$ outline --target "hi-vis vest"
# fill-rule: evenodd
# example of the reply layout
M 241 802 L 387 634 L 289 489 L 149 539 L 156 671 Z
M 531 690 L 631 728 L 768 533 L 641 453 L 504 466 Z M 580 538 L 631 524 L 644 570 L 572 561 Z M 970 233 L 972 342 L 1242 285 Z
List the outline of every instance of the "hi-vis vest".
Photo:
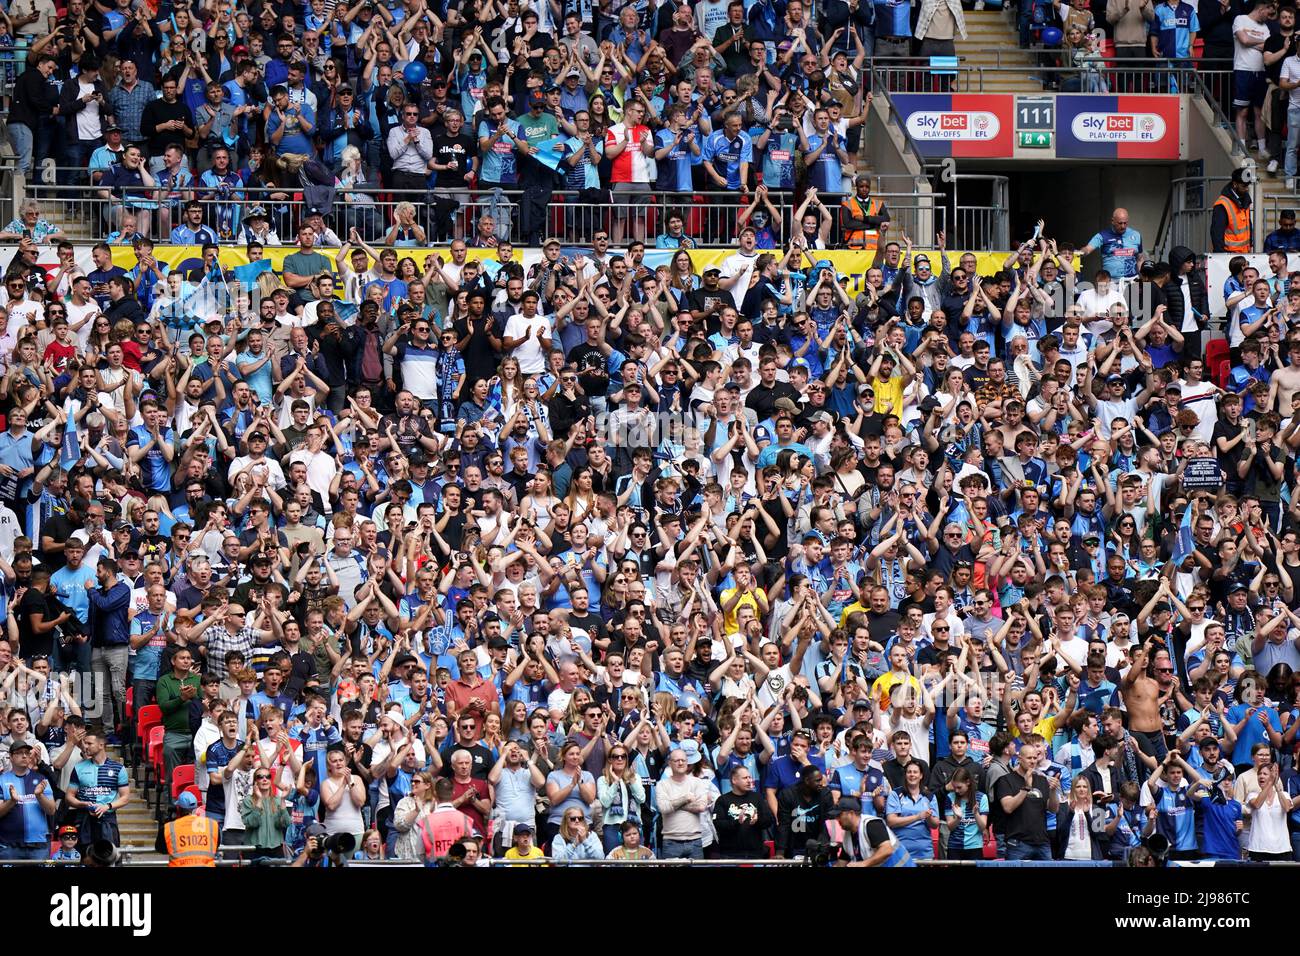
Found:
M 869 251 L 876 251 L 878 240 L 878 231 L 873 229 L 846 229 L 843 233 L 843 239 L 848 248 Z M 878 215 L 881 205 L 880 201 L 874 198 L 869 198 L 867 205 L 863 206 L 854 194 L 842 200 L 841 208 L 847 211 L 849 218 L 864 220 L 869 216 Z
M 1214 205 L 1224 209 L 1227 219 L 1223 237 L 1224 251 L 1231 253 L 1251 253 L 1251 228 L 1249 207 L 1242 207 L 1231 201 L 1226 196 L 1220 195 Z
M 878 818 L 864 811 L 861 815 L 855 841 L 847 831 L 842 831 L 841 842 L 843 857 L 851 862 L 863 861 L 870 856 L 870 844 L 866 836 L 867 822 Z M 892 848 L 891 854 L 881 866 L 888 868 L 916 866 L 908 851 L 902 846 L 894 832 L 886 824 L 886 829 Z
M 194 814 L 188 814 L 169 823 L 164 829 L 164 838 L 170 867 L 215 866 L 219 835 L 219 828 L 214 820 Z
M 423 845 L 427 862 L 431 863 L 438 858 L 446 855 L 453 845 L 462 837 L 474 835 L 473 825 L 466 815 L 449 805 L 442 805 L 423 817 L 418 824 L 418 829 Z

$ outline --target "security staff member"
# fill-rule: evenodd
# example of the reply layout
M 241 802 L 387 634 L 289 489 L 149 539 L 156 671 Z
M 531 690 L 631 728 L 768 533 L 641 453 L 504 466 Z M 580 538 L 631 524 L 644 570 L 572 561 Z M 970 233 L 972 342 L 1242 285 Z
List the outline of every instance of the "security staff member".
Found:
M 1213 206 L 1210 230 L 1212 251 L 1243 254 L 1253 252 L 1251 213 L 1251 187 L 1247 181 L 1246 170 L 1242 168 L 1234 171 L 1230 181 L 1223 189 Z
M 196 814 L 198 800 L 192 792 L 186 791 L 178 796 L 175 802 L 177 816 L 163 828 L 159 850 L 168 854 L 170 867 L 215 866 L 218 847 L 219 829 L 215 821 Z
M 898 841 L 883 820 L 869 813 L 864 813 L 857 797 L 843 796 L 831 813 L 842 829 L 841 844 L 841 858 L 837 865 L 844 865 L 852 867 L 912 867 L 916 865 L 908 852 Z

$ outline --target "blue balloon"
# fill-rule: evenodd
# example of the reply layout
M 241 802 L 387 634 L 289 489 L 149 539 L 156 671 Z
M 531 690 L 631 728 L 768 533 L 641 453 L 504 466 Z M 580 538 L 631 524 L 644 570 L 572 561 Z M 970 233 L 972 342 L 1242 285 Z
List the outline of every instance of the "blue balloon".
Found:
M 1061 43 L 1063 36 L 1062 30 L 1056 27 L 1049 26 L 1042 29 L 1041 34 L 1041 40 L 1044 46 L 1057 46 Z
M 403 70 L 403 75 L 407 82 L 413 85 L 418 85 L 422 83 L 428 75 L 426 66 L 421 61 L 412 61 L 405 66 Z M 1057 33 L 1059 38 L 1060 31 L 1058 29 Z

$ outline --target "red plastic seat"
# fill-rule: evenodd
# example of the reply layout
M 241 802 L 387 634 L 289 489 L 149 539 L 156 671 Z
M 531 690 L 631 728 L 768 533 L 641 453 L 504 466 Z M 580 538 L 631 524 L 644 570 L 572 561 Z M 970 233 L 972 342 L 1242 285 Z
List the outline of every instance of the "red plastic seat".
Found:
M 1212 380 L 1218 387 L 1226 389 L 1231 368 L 1229 356 L 1229 346 L 1226 339 L 1213 339 L 1206 344 L 1206 355 L 1205 362 Z
M 195 784 L 196 768 L 194 764 L 177 765 L 173 770 L 171 781 L 171 796 L 174 801 L 185 789 Z
M 145 746 L 145 769 L 144 792 L 147 801 L 151 786 L 151 774 L 158 783 L 158 787 L 161 792 L 164 772 L 163 744 L 165 733 L 164 727 L 160 724 L 150 729 Z
M 146 755 L 146 749 L 151 732 L 154 728 L 162 726 L 162 715 L 161 708 L 155 704 L 150 704 L 139 708 L 135 716 L 135 736 L 130 742 L 130 753 L 133 772 L 138 772 L 142 757 Z M 148 765 L 144 769 L 146 785 L 148 778 Z

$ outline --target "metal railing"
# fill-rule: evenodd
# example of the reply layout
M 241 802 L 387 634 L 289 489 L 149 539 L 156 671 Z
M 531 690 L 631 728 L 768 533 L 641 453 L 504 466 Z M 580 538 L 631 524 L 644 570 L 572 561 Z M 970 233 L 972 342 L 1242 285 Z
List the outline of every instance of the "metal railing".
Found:
M 1166 250 L 1180 244 L 1196 250 L 1207 248 L 1213 205 L 1228 177 L 1182 177 L 1171 180 L 1168 228 L 1161 246 Z
M 623 208 L 616 204 L 577 202 L 576 192 L 555 191 L 541 232 L 577 244 L 586 243 L 597 230 L 612 229 L 620 208 L 629 212 L 624 239 L 643 236 L 652 245 L 657 235 L 666 232 L 668 217 L 679 213 L 684 219 L 685 233 L 699 246 L 732 245 L 742 224 L 739 217 L 750 202 L 735 192 L 660 194 L 647 190 L 650 201 Z M 507 192 L 505 202 L 495 203 L 480 192 L 454 212 L 439 209 L 428 191 L 375 190 L 366 194 L 374 204 L 366 206 L 349 205 L 339 194 L 326 220 L 344 241 L 354 225 L 367 242 L 379 243 L 392 224 L 398 203 L 407 201 L 416 207 L 416 222 L 425 230 L 428 245 L 473 236 L 478 217 L 490 211 L 498 218 L 497 235 L 523 244 L 518 206 Z M 125 201 L 103 199 L 97 186 L 39 185 L 28 192 L 57 214 L 64 231 L 74 238 L 98 240 L 121 226 L 121 214 L 128 211 L 137 217 L 137 230 L 165 242 L 172 226 L 180 224 L 180 201 L 167 210 L 155 199 L 129 198 Z M 252 205 L 262 205 L 281 245 L 293 245 L 306 211 L 304 198 L 287 188 L 269 189 L 241 189 L 242 200 L 196 198 L 204 208 L 204 222 L 232 243 L 243 242 L 243 224 Z M 913 236 L 929 235 L 936 216 L 943 217 L 942 195 L 919 194 L 914 188 L 873 193 L 888 204 L 895 226 Z M 799 227 L 792 221 L 799 204 L 773 193 L 769 198 L 781 219 L 772 228 L 786 239 Z M 838 220 L 838 198 L 828 197 L 828 210 Z M 292 199 L 271 199 L 286 192 Z

